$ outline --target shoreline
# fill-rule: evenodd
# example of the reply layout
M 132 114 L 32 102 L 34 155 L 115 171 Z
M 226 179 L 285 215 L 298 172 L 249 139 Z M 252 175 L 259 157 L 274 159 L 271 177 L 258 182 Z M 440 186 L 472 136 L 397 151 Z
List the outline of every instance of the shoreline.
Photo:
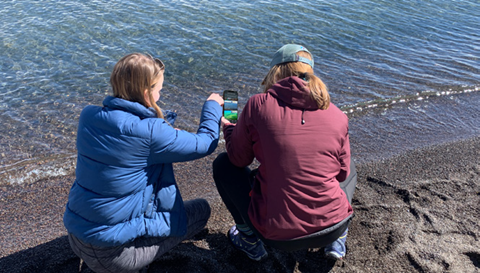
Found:
M 216 191 L 211 174 L 211 162 L 224 148 L 221 144 L 211 156 L 194 161 L 175 164 L 176 177 L 181 192 L 185 200 L 199 197 L 206 198 L 212 206 L 212 215 L 207 225 L 208 230 L 174 248 L 151 265 L 149 272 L 254 272 L 258 270 L 265 272 L 448 272 L 472 272 L 480 270 L 480 207 L 480 164 L 478 160 L 480 148 L 480 136 L 470 139 L 413 150 L 387 159 L 357 164 L 358 182 L 352 205 L 356 215 L 349 229 L 346 258 L 340 262 L 326 261 L 319 249 L 300 251 L 289 253 L 267 248 L 270 257 L 259 263 L 251 261 L 228 245 L 225 234 L 233 222 Z M 0 272 L 79 272 L 79 260 L 69 247 L 62 219 L 69 190 L 74 178 L 74 174 L 44 179 L 30 184 L 1 186 L 0 215 Z M 80 272 L 93 272 L 84 264 Z

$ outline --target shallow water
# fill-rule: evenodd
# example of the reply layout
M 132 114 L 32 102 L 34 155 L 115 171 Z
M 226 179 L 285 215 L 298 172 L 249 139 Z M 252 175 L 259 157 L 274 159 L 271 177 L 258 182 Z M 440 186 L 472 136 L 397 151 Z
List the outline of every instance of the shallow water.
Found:
M 159 105 L 165 109 L 176 109 L 180 116 L 177 126 L 192 131 L 196 129 L 202 101 L 213 91 L 233 89 L 240 91 L 240 107 L 252 95 L 261 91 L 260 83 L 268 68 L 271 56 L 282 44 L 294 42 L 305 45 L 315 55 L 315 71 L 328 85 L 334 103 L 349 115 L 353 154 L 357 160 L 377 160 L 415 148 L 472 137 L 479 135 L 480 69 L 478 54 L 480 47 L 480 3 L 476 1 L 313 1 L 253 1 L 246 3 L 239 1 L 146 1 L 52 1 L 1 1 L 0 58 L 0 184 L 29 182 L 44 177 L 64 174 L 73 171 L 76 157 L 75 144 L 76 128 L 80 111 L 87 104 L 100 104 L 109 91 L 108 78 L 115 61 L 130 52 L 149 53 L 162 59 L 167 67 L 165 85 Z

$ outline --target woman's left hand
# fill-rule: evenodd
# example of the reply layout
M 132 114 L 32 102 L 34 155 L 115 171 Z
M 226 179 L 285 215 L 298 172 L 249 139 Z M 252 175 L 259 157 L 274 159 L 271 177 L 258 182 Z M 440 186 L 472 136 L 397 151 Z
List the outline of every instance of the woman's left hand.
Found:
M 227 120 L 223 115 L 221 118 L 221 128 L 222 128 L 226 125 L 224 124 L 230 123 L 231 123 L 231 122 Z

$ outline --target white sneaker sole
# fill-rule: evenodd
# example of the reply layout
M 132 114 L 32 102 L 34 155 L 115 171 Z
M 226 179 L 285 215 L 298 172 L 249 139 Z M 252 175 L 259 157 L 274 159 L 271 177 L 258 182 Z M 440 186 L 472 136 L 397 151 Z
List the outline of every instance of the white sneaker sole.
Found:
M 330 252 L 325 253 L 325 256 L 330 259 L 335 260 L 340 260 L 346 255 L 343 255 L 343 256 L 335 252 L 332 251 Z

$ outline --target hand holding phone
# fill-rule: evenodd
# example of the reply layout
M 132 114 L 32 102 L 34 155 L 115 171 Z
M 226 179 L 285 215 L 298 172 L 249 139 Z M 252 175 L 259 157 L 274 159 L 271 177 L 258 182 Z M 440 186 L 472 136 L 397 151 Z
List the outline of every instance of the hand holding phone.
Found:
M 238 119 L 238 93 L 237 91 L 229 90 L 225 90 L 223 93 L 224 104 L 223 107 L 223 116 L 232 123 L 236 123 Z
M 226 119 L 226 118 L 222 116 L 221 118 L 220 127 L 223 129 L 226 124 L 231 124 L 231 122 Z

